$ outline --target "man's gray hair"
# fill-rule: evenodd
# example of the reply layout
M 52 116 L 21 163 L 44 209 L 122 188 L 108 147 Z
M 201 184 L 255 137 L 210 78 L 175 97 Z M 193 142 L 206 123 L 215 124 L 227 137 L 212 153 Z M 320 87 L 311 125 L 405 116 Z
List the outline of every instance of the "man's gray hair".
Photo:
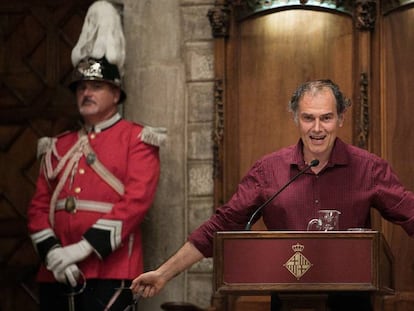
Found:
M 318 80 L 310 81 L 306 82 L 299 86 L 293 94 L 289 103 L 288 106 L 289 111 L 293 113 L 296 121 L 297 119 L 297 113 L 300 101 L 304 95 L 308 93 L 315 94 L 326 88 L 331 89 L 336 100 L 336 106 L 338 115 L 343 114 L 347 108 L 351 106 L 351 103 L 349 99 L 345 97 L 339 88 L 335 83 L 328 79 Z

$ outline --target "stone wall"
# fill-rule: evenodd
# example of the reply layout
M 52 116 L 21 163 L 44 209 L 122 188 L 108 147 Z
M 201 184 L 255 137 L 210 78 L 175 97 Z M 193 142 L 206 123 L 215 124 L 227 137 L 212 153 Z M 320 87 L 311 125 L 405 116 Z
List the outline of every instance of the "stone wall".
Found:
M 144 234 L 145 270 L 154 269 L 171 256 L 185 241 L 188 234 L 211 215 L 213 208 L 213 183 L 212 179 L 213 161 L 212 147 L 214 63 L 213 56 L 213 41 L 207 15 L 209 9 L 213 7 L 215 0 L 113 0 L 122 7 L 124 26 L 127 44 L 127 52 L 125 86 L 128 98 L 124 106 L 125 118 L 146 124 L 168 128 L 168 138 L 161 150 L 161 178 L 155 202 L 143 225 Z M 203 307 L 210 306 L 212 282 L 212 259 L 206 259 L 172 280 L 158 296 L 140 301 L 140 311 L 159 310 L 162 302 L 169 301 L 188 301 Z

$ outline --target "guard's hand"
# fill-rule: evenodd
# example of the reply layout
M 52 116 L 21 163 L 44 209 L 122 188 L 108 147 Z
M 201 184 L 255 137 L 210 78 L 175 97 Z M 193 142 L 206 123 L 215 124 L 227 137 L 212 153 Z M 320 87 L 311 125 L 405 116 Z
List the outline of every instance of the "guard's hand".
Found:
M 77 281 L 80 275 L 80 271 L 77 265 L 73 264 L 71 264 L 63 271 L 52 271 L 56 280 L 61 283 L 68 284 L 73 287 L 76 287 L 77 283 Z
M 70 265 L 79 262 L 83 260 L 87 257 L 93 252 L 93 248 L 85 239 L 79 242 L 65 247 L 60 247 L 52 249 L 47 255 L 46 260 L 46 266 L 48 270 L 58 273 L 63 271 Z
M 149 271 L 151 272 L 144 273 L 140 275 L 132 281 L 130 288 L 134 294 L 140 295 L 145 298 L 152 297 L 156 295 L 160 292 L 167 282 L 167 279 L 163 278 L 162 274 L 156 271 Z

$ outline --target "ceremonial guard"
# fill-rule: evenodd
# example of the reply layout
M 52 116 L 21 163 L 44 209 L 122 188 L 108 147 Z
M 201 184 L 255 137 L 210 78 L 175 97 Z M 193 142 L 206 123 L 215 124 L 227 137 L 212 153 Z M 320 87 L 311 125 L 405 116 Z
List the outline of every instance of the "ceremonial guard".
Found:
M 133 297 L 129 287 L 132 279 L 143 271 L 142 239 L 140 225 L 153 201 L 160 173 L 159 156 L 159 145 L 164 137 L 164 133 L 123 119 L 118 112 L 118 104 L 127 98 L 121 83 L 125 56 L 125 44 L 120 17 L 113 5 L 105 1 L 97 1 L 89 8 L 79 40 L 72 52 L 72 62 L 75 67 L 70 87 L 76 96 L 77 103 L 83 122 L 78 131 L 68 132 L 52 138 L 44 138 L 39 141 L 38 153 L 42 158 L 41 169 L 37 182 L 37 188 L 28 210 L 28 229 L 36 250 L 43 262 L 38 274 L 41 310 L 126 310 L 133 306 Z

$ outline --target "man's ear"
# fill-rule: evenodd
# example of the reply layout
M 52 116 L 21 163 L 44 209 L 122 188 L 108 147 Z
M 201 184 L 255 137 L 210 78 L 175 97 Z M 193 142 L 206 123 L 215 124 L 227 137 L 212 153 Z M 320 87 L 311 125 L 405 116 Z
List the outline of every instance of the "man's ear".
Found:
M 343 126 L 345 119 L 345 112 L 344 112 L 340 114 L 338 118 L 338 123 L 339 127 L 343 127 Z
M 117 103 L 115 104 L 119 103 L 121 95 L 121 91 L 119 87 L 117 87 L 113 86 L 114 99 L 114 103 Z
M 292 114 L 292 118 L 296 126 L 300 125 L 299 124 L 299 119 L 298 114 L 299 113 L 295 112 L 290 113 Z

